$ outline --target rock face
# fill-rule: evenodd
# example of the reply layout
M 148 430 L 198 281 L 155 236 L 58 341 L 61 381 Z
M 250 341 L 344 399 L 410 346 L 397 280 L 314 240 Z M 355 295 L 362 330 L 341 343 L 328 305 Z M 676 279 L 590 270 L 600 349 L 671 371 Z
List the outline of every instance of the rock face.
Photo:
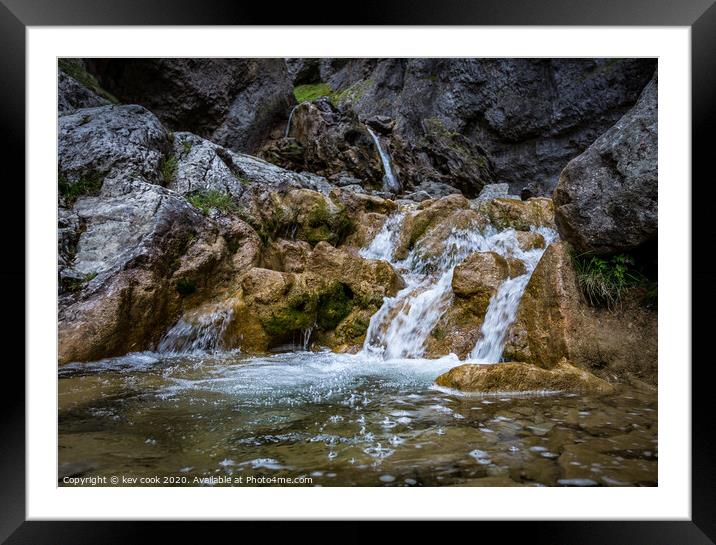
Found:
M 313 102 L 305 102 L 300 104 L 293 110 L 288 138 L 284 138 L 275 142 L 261 153 L 269 161 L 297 171 L 309 171 L 325 176 L 331 176 L 342 185 L 353 183 L 367 184 L 377 188 L 382 188 L 383 170 L 378 152 L 366 126 L 359 122 L 352 110 L 340 111 L 326 98 L 319 98 Z M 353 178 L 348 182 L 342 182 L 346 177 Z
M 569 241 L 579 252 L 611 253 L 635 250 L 656 240 L 658 213 L 658 173 L 657 78 L 655 74 L 652 80 L 643 91 L 636 105 L 611 128 L 599 137 L 585 152 L 568 163 L 562 172 L 554 193 L 555 219 L 562 238 Z
M 394 173 L 408 192 L 424 183 L 445 183 L 474 198 L 486 184 L 507 183 L 513 195 L 526 188 L 529 196 L 551 194 L 563 165 L 581 153 L 632 106 L 654 70 L 656 61 L 645 59 L 287 59 L 87 59 L 84 64 L 120 101 L 140 104 L 153 111 L 170 129 L 192 132 L 236 151 L 254 153 L 261 149 L 263 157 L 285 168 L 311 171 L 327 177 L 339 176 L 341 172 L 375 187 L 381 183 L 382 169 L 367 129 L 368 125 L 377 133 L 392 160 Z M 282 138 L 295 100 L 292 91 L 295 85 L 316 85 L 329 97 L 306 103 L 295 110 L 289 138 Z
M 462 261 L 454 270 L 452 282 L 452 290 L 457 297 L 470 298 L 477 296 L 488 303 L 489 300 L 509 274 L 509 267 L 507 261 L 501 256 L 494 252 L 475 252 Z
M 241 289 L 233 303 L 235 320 L 228 332 L 244 351 L 260 353 L 284 344 L 295 344 L 314 333 L 319 343 L 335 350 L 355 349 L 361 344 L 371 315 L 378 309 L 384 297 L 395 295 L 403 286 L 402 279 L 387 262 L 364 259 L 321 241 L 313 250 L 286 243 L 280 245 L 285 253 L 281 254 L 281 248 L 274 248 L 278 261 L 284 264 L 290 259 L 295 263 L 300 262 L 300 266 L 289 266 L 295 272 L 286 272 L 257 268 L 250 269 L 240 281 Z M 298 260 L 295 259 L 297 251 L 301 254 Z
M 188 195 L 210 191 L 225 194 L 239 202 L 242 196 L 250 200 L 257 189 L 264 192 L 268 190 L 286 190 L 294 188 L 308 188 L 327 193 L 333 188 L 324 178 L 308 173 L 299 173 L 286 170 L 253 156 L 237 153 L 191 133 L 180 132 L 174 135 L 172 158 L 174 168 L 168 173 L 168 187 L 184 195 Z
M 611 126 L 633 105 L 655 69 L 655 61 L 643 59 L 321 59 L 320 61 L 292 60 L 293 72 L 302 83 L 326 82 L 334 92 L 334 101 L 341 105 L 349 103 L 362 120 L 382 116 L 394 120 L 390 148 L 399 178 L 414 185 L 426 180 L 444 181 L 459 188 L 469 196 L 476 196 L 485 183 L 508 183 L 513 194 L 518 194 L 527 185 L 535 196 L 551 193 L 565 164 L 585 150 L 597 137 Z
M 256 151 L 274 128 L 285 120 L 294 101 L 285 63 L 282 59 L 87 59 L 87 64 L 106 89 L 114 94 L 123 102 L 140 104 L 151 110 L 169 127 L 175 130 L 189 131 L 210 139 L 233 150 L 248 152 Z
M 586 304 L 577 285 L 568 243 L 556 242 L 548 247 L 528 282 L 518 310 L 517 317 L 508 334 L 503 357 L 532 364 L 551 370 L 563 358 L 580 367 L 609 378 L 628 376 L 635 376 L 649 383 L 656 382 L 657 348 L 657 313 L 639 304 L 638 298 L 627 298 L 616 312 L 592 307 Z
M 217 293 L 236 274 L 257 261 L 259 242 L 255 233 L 238 219 L 221 224 L 207 218 L 174 193 L 157 185 L 137 180 L 113 180 L 106 182 L 99 196 L 79 198 L 74 209 L 81 224 L 76 251 L 67 268 L 62 270 L 59 321 L 59 362 L 85 361 L 147 348 L 153 345 L 186 307 Z
M 58 167 L 62 193 L 78 183 L 100 186 L 103 178 L 118 177 L 124 178 L 134 176 L 156 183 L 163 183 L 161 171 L 166 155 L 171 145 L 168 132 L 152 113 L 140 106 L 131 105 L 127 106 L 107 106 L 79 110 L 59 118 L 58 126 Z
M 111 103 L 106 99 L 101 97 L 89 90 L 63 71 L 59 69 L 58 74 L 58 115 L 66 114 L 78 109 L 85 108 L 109 105 Z
M 492 364 L 466 364 L 454 368 L 436 378 L 436 385 L 472 393 L 537 392 L 564 392 L 584 394 L 610 394 L 614 392 L 614 386 L 584 370 L 576 368 L 563 359 L 553 370 L 547 370 L 531 365 L 516 362 Z

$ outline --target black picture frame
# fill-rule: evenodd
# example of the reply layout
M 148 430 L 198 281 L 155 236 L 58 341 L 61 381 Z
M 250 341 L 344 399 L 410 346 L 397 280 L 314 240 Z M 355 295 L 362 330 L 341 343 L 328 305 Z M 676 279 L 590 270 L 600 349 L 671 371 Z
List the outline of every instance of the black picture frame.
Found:
M 3 248 L 7 261 L 0 271 L 5 306 L 4 346 L 16 350 L 13 358 L 5 351 L 3 391 L 0 400 L 2 431 L 0 438 L 0 542 L 11 544 L 140 543 L 150 541 L 149 533 L 164 532 L 169 525 L 185 538 L 206 540 L 206 523 L 53 522 L 25 522 L 25 372 L 19 362 L 24 355 L 25 300 L 23 290 L 32 290 L 25 280 L 25 239 L 18 234 L 25 221 L 25 168 L 24 164 L 25 128 L 25 32 L 27 26 L 64 25 L 187 25 L 326 24 L 491 25 L 686 26 L 692 29 L 692 182 L 683 179 L 683 190 L 692 194 L 692 291 L 698 294 L 692 305 L 692 348 L 705 347 L 711 328 L 709 309 L 713 308 L 716 273 L 706 260 L 704 249 L 712 248 L 708 206 L 714 201 L 714 183 L 708 181 L 709 161 L 716 109 L 716 7 L 713 0 L 593 0 L 578 2 L 571 0 L 484 0 L 470 3 L 462 1 L 390 0 L 363 3 L 347 20 L 339 21 L 335 2 L 315 1 L 308 10 L 304 4 L 277 5 L 220 0 L 143 0 L 0 0 L 0 118 L 4 179 Z M 716 541 L 716 444 L 709 430 L 714 413 L 707 371 L 712 362 L 695 351 L 692 368 L 692 517 L 690 521 L 484 522 L 485 530 L 498 533 L 502 540 L 557 544 L 561 543 L 704 544 Z M 271 541 L 296 536 L 296 529 L 273 523 Z M 332 535 L 363 542 L 370 534 L 361 528 Z M 667 362 L 688 370 L 688 362 Z M 667 411 L 669 399 L 661 399 L 661 411 Z M 422 523 L 412 523 L 412 529 L 422 532 Z M 264 529 L 243 527 L 241 533 Z

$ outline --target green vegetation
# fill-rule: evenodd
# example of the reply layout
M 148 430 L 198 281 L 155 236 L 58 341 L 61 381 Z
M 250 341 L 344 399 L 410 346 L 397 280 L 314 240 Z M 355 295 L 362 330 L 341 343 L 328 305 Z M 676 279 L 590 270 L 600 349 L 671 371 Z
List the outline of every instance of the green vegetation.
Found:
M 68 204 L 72 204 L 80 197 L 98 194 L 102 187 L 103 181 L 103 177 L 99 175 L 95 175 L 79 178 L 71 183 L 65 176 L 60 175 L 58 179 L 58 186 L 59 194 L 65 198 Z
M 96 94 L 108 100 L 115 105 L 121 103 L 115 96 L 103 89 L 95 77 L 86 71 L 80 59 L 60 58 L 58 62 L 59 69 L 78 81 L 82 85 Z
M 325 292 L 320 295 L 318 301 L 316 324 L 321 330 L 327 331 L 335 329 L 342 320 L 349 314 L 353 307 L 352 293 L 349 287 L 341 283 L 335 283 Z
M 196 283 L 193 279 L 188 277 L 183 277 L 177 281 L 176 286 L 176 290 L 180 295 L 185 296 L 193 294 L 197 290 Z
M 360 101 L 363 96 L 372 83 L 371 79 L 365 79 L 357 82 L 341 90 L 336 92 L 331 95 L 331 102 L 336 106 L 345 101 L 349 100 L 354 103 Z
M 592 254 L 573 255 L 573 260 L 578 284 L 584 296 L 591 306 L 606 307 L 611 310 L 618 306 L 626 290 L 645 284 L 646 280 L 643 275 L 639 273 L 631 256 L 621 254 L 603 258 Z
M 216 209 L 223 213 L 236 213 L 238 209 L 231 196 L 227 193 L 212 189 L 196 193 L 187 197 L 188 202 L 200 210 L 206 215 L 212 209 Z
M 89 273 L 80 278 L 62 278 L 62 284 L 63 288 L 67 291 L 73 293 L 80 291 L 92 280 L 97 276 L 97 273 Z
M 319 242 L 326 241 L 335 246 L 339 244 L 353 231 L 354 227 L 353 221 L 349 217 L 345 209 L 341 209 L 338 213 L 331 215 L 325 203 L 320 203 L 309 214 L 304 230 L 304 234 L 307 242 L 314 246 Z
M 161 169 L 161 174 L 163 182 L 166 184 L 170 183 L 173 179 L 176 173 L 178 162 L 177 157 L 172 154 L 165 158 L 162 164 Z
M 189 153 L 191 150 L 193 146 L 192 142 L 188 140 L 184 140 L 182 143 L 183 149 L 185 155 Z
M 322 96 L 326 96 L 328 97 L 332 96 L 333 92 L 329 85 L 325 83 L 317 83 L 315 84 L 307 84 L 298 86 L 294 88 L 293 92 L 297 102 L 299 103 L 314 100 Z
M 317 299 L 314 294 L 303 294 L 301 295 L 292 297 L 288 302 L 288 306 L 280 309 L 273 313 L 267 318 L 262 320 L 262 325 L 269 335 L 284 335 L 296 331 L 307 329 L 314 326 L 316 313 Z
M 370 86 L 372 82 L 369 78 L 357 82 L 343 89 L 334 92 L 327 83 L 322 82 L 318 83 L 301 85 L 294 88 L 294 96 L 298 103 L 312 101 L 323 96 L 328 97 L 332 104 L 336 106 L 347 100 L 354 102 L 359 101 Z

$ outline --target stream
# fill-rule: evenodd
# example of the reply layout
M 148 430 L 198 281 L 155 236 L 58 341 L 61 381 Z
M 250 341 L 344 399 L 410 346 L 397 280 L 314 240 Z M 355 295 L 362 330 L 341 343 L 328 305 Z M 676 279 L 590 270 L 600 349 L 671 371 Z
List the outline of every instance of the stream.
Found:
M 72 477 L 126 475 L 164 478 L 171 485 L 211 485 L 215 477 L 262 477 L 265 484 L 288 485 L 280 479 L 300 479 L 301 485 L 344 486 L 380 486 L 657 485 L 657 407 L 655 391 L 620 385 L 617 395 L 601 398 L 567 394 L 540 396 L 462 394 L 434 387 L 435 377 L 461 363 L 454 355 L 432 360 L 423 358 L 424 341 L 452 298 L 450 283 L 455 266 L 473 251 L 491 251 L 523 262 L 525 273 L 505 281 L 491 300 L 477 345 L 468 357 L 469 362 L 499 363 L 506 332 L 514 318 L 522 293 L 544 249 L 520 250 L 514 230 L 453 230 L 440 253 L 427 258 L 419 245 L 402 261 L 392 259 L 400 228 L 408 211 L 402 210 L 391 216 L 369 246 L 360 251 L 365 258 L 388 260 L 404 276 L 406 285 L 395 297 L 388 297 L 371 320 L 363 350 L 353 355 L 306 349 L 307 339 L 289 352 L 254 358 L 222 348 L 222 334 L 232 316 L 221 310 L 192 324 L 180 319 L 166 334 L 154 352 L 135 353 L 96 362 L 65 365 L 59 371 L 59 484 Z M 549 244 L 557 236 L 552 230 L 538 230 Z

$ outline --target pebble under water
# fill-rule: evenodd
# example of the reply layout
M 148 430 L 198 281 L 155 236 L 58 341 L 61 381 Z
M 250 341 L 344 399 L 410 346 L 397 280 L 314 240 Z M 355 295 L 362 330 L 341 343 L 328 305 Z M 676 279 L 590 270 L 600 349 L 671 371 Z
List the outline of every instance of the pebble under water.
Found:
M 211 477 L 230 476 L 265 477 L 263 485 L 287 485 L 271 478 L 310 478 L 312 486 L 431 486 L 454 485 L 483 486 L 614 486 L 657 485 L 657 400 L 655 390 L 621 385 L 615 395 L 598 398 L 563 394 L 539 396 L 465 395 L 439 389 L 432 384 L 437 376 L 460 363 L 455 359 L 369 360 L 365 356 L 301 351 L 251 359 L 237 353 L 181 355 L 138 353 L 98 362 L 66 365 L 59 370 L 59 484 L 67 477 L 121 476 L 158 477 L 167 485 L 209 485 Z

